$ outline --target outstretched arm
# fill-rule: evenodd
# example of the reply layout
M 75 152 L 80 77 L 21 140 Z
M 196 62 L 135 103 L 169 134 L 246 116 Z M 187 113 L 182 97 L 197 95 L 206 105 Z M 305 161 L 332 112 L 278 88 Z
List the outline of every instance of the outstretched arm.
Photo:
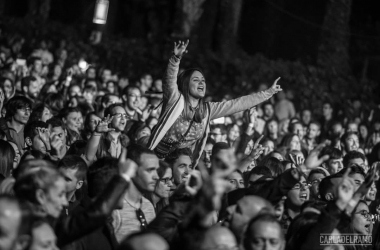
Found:
M 173 101 L 177 99 L 179 95 L 179 92 L 177 84 L 177 77 L 179 70 L 179 66 L 181 58 L 184 53 L 187 53 L 187 47 L 189 43 L 189 39 L 185 42 L 181 41 L 177 43 L 175 41 L 174 46 L 173 55 L 169 60 L 169 61 L 163 80 L 163 92 L 164 100 L 167 102 Z
M 282 91 L 281 86 L 276 84 L 280 78 L 278 78 L 270 88 L 264 91 L 245 96 L 228 101 L 224 102 L 214 102 L 210 103 L 211 112 L 210 116 L 210 120 L 222 117 L 231 115 L 238 112 L 243 111 L 259 104 L 267 100 L 280 91 Z

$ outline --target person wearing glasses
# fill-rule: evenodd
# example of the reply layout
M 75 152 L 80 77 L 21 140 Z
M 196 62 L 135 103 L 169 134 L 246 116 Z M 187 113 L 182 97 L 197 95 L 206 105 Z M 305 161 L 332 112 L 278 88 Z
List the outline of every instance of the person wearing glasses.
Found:
M 307 177 L 303 174 L 301 174 L 299 182 L 294 185 L 292 189 L 288 191 L 287 198 L 285 201 L 285 210 L 281 220 L 281 222 L 284 233 L 286 233 L 292 221 L 296 216 L 300 214 L 302 204 L 307 201 L 309 200 L 310 194 L 310 185 L 307 181 Z
M 12 141 L 16 144 L 21 154 L 23 154 L 24 150 L 25 143 L 24 138 L 24 128 L 30 118 L 32 105 L 32 101 L 26 97 L 22 96 L 17 96 L 10 99 L 7 104 L 6 111 L 7 109 L 6 117 L 0 119 L 0 129 L 6 133 L 7 140 Z
M 169 164 L 164 161 L 160 161 L 159 164 L 159 168 L 157 169 L 158 179 L 154 192 L 145 194 L 145 197 L 152 202 L 153 205 L 157 214 L 166 206 L 170 203 L 168 201 L 173 183 L 173 179 L 172 170 Z
M 210 121 L 221 117 L 225 117 L 250 108 L 259 104 L 267 100 L 283 89 L 277 84 L 278 78 L 269 89 L 256 93 L 231 100 L 222 102 L 206 102 L 205 99 L 207 84 L 202 70 L 194 68 L 188 69 L 179 74 L 179 67 L 182 56 L 186 52 L 189 41 L 174 43 L 173 55 L 169 60 L 163 82 L 163 100 L 162 111 L 158 123 L 153 130 L 148 145 L 150 149 L 154 150 L 159 158 L 163 159 L 177 148 L 190 148 L 193 154 L 192 159 L 196 167 L 203 151 L 210 129 Z
M 85 160 L 89 163 L 106 156 L 110 156 L 116 158 L 120 156 L 122 148 L 127 146 L 126 137 L 123 133 L 127 122 L 127 114 L 122 104 L 111 104 L 104 112 L 105 118 L 102 119 L 97 125 L 95 130 L 90 138 L 87 143 L 84 156 Z
M 139 119 L 138 112 L 136 112 L 139 106 L 142 95 L 142 94 L 139 88 L 134 86 L 128 86 L 124 88 L 122 95 L 122 99 L 124 103 L 124 108 L 128 117 L 128 120 L 134 120 L 138 121 Z

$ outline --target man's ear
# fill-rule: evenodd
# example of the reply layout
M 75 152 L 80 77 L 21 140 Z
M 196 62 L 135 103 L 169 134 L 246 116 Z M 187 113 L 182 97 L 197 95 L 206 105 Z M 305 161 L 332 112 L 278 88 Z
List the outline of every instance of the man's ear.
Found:
M 127 95 L 122 95 L 122 100 L 125 102 L 128 100 Z
M 29 87 L 25 86 L 22 88 L 24 93 L 28 93 L 28 88 Z
M 46 195 L 42 189 L 38 189 L 36 192 L 36 199 L 39 203 L 40 204 L 45 204 L 46 200 Z
M 32 141 L 30 137 L 26 137 L 25 140 L 26 146 L 28 147 L 32 147 Z
M 325 195 L 325 199 L 328 201 L 332 201 L 334 198 L 333 194 L 332 193 L 328 193 Z
M 77 190 L 81 188 L 83 185 L 83 180 L 81 180 L 77 182 L 76 187 Z

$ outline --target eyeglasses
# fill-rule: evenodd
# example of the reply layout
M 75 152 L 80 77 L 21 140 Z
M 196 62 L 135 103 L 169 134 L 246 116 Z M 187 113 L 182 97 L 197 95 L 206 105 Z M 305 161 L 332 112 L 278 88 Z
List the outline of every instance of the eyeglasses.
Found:
M 295 185 L 292 189 L 295 190 L 295 189 L 299 189 L 303 188 L 301 189 L 306 189 L 310 188 L 311 185 L 309 185 L 311 184 L 306 182 L 302 183 L 300 182 L 296 184 Z
M 371 218 L 371 214 L 366 210 L 361 210 L 361 211 L 354 213 L 356 214 L 360 214 L 366 219 L 367 219 Z
M 24 108 L 20 108 L 18 109 L 25 113 L 28 112 L 30 113 L 31 111 L 32 110 L 28 107 L 22 107 Z
M 171 182 L 172 182 L 172 178 L 166 177 L 168 178 L 162 178 L 160 181 L 167 185 Z
M 144 214 L 142 210 L 140 209 L 142 208 L 136 210 L 136 212 L 137 219 L 138 219 L 141 225 L 141 230 L 146 230 L 147 228 L 147 222 Z
M 117 118 L 122 118 L 127 119 L 129 116 L 126 114 L 118 113 L 116 113 L 112 116 L 115 116 Z

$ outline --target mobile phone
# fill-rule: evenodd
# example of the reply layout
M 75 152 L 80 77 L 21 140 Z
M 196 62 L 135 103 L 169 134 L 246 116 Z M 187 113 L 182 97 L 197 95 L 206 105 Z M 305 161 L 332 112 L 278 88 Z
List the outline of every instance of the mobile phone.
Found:
M 26 64 L 26 59 L 16 59 L 16 62 L 17 66 L 25 66 Z

